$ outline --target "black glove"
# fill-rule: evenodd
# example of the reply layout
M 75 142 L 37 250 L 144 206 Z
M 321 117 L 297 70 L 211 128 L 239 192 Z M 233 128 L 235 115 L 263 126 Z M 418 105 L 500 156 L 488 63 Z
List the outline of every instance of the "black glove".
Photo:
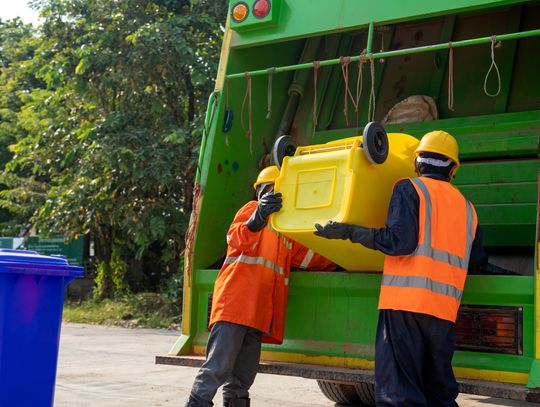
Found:
M 375 229 L 371 228 L 363 227 L 364 226 L 351 225 L 349 231 L 349 239 L 354 243 L 359 243 L 366 247 L 370 249 L 374 249 L 374 239 Z
M 319 224 L 315 224 L 315 228 L 317 229 L 314 233 L 315 235 L 329 239 L 349 239 L 349 229 L 351 225 L 344 223 L 329 221 L 326 225 L 322 226 Z
M 247 227 L 253 232 L 259 231 L 266 226 L 269 215 L 280 210 L 282 206 L 282 197 L 281 193 L 268 192 L 259 199 L 257 208 L 255 211 L 246 223 Z
M 374 250 L 374 235 L 375 229 L 344 223 L 329 221 L 324 227 L 319 224 L 315 224 L 317 231 L 314 232 L 315 235 L 331 239 L 349 239 L 354 243 L 360 243 L 366 247 Z

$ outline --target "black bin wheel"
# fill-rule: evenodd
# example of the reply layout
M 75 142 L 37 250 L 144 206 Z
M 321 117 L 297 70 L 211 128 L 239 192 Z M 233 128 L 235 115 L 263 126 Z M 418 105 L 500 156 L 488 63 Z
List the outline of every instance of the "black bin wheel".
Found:
M 274 143 L 272 150 L 272 155 L 274 163 L 278 168 L 281 168 L 284 157 L 289 156 L 294 156 L 296 150 L 296 146 L 293 141 L 292 137 L 288 135 L 283 135 L 278 138 Z
M 387 133 L 383 127 L 379 122 L 369 122 L 364 129 L 362 145 L 364 153 L 369 161 L 374 164 L 381 164 L 385 162 L 387 158 L 389 150 L 389 145 Z
M 347 405 L 361 407 L 375 407 L 375 401 L 374 384 L 365 382 L 357 383 L 349 383 L 335 382 L 324 380 L 317 380 L 318 386 L 322 392 L 328 399 L 341 405 Z

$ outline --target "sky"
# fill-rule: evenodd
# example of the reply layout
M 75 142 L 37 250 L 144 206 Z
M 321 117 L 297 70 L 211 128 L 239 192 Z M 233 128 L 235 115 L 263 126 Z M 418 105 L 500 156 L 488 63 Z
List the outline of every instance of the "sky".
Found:
M 0 19 L 5 20 L 11 19 L 18 16 L 26 23 L 31 23 L 35 25 L 38 23 L 38 14 L 27 6 L 27 0 L 0 0 Z

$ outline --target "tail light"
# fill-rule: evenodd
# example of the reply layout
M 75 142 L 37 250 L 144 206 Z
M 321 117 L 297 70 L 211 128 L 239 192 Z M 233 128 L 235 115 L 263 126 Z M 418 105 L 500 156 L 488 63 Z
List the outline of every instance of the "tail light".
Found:
M 490 352 L 520 355 L 523 353 L 522 346 L 522 317 L 523 309 L 520 307 L 495 307 L 483 306 L 461 305 L 455 327 L 455 339 L 456 349 L 463 350 Z
M 258 0 L 254 3 L 253 8 L 253 13 L 255 17 L 259 18 L 263 18 L 267 16 L 270 12 L 271 6 L 270 0 Z
M 249 8 L 247 4 L 244 2 L 238 2 L 232 7 L 231 12 L 231 18 L 232 18 L 234 22 L 239 23 L 243 22 L 248 16 L 249 12 Z

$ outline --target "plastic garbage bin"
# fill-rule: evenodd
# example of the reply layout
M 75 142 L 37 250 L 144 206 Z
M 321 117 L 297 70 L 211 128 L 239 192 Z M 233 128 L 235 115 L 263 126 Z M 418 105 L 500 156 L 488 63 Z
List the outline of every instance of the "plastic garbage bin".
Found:
M 51 407 L 53 403 L 60 330 L 65 286 L 75 277 L 82 275 L 83 268 L 69 265 L 63 257 L 43 256 L 31 251 L 0 249 L 0 407 Z
M 271 224 L 274 229 L 326 257 L 349 271 L 382 271 L 384 256 L 381 252 L 368 249 L 359 244 L 352 243 L 348 240 L 329 240 L 314 235 L 315 223 L 325 224 L 329 220 L 352 223 L 368 227 L 379 228 L 384 226 L 394 183 L 400 178 L 415 177 L 414 164 L 415 150 L 419 141 L 410 135 L 391 132 L 388 136 L 389 150 L 387 158 L 382 163 L 374 163 L 369 160 L 362 146 L 366 141 L 362 136 L 338 140 L 323 144 L 298 147 L 294 155 L 285 157 L 282 164 L 280 175 L 276 180 L 275 189 L 283 194 L 283 209 L 271 215 Z

